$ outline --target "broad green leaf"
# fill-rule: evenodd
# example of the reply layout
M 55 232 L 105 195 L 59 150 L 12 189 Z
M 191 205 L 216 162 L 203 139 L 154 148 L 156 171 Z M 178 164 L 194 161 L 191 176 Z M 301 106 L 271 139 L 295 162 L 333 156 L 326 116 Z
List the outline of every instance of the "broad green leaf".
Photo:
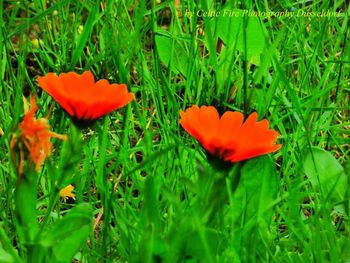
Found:
M 37 174 L 33 171 L 30 165 L 26 173 L 21 175 L 17 182 L 16 190 L 15 191 L 14 196 L 16 216 L 16 226 L 19 237 L 21 243 L 26 244 L 31 244 L 34 240 L 37 234 L 38 230 L 37 211 L 36 207 L 38 186 L 37 181 Z
M 337 241 L 337 244 L 339 248 L 340 248 L 342 252 L 341 253 L 341 261 L 344 262 L 350 262 L 350 241 L 349 239 L 344 237 L 345 236 L 341 236 Z
M 263 245 L 270 242 L 275 238 L 269 229 L 273 219 L 274 206 L 273 205 L 277 195 L 277 174 L 275 165 L 272 159 L 268 156 L 263 156 L 246 161 L 241 169 L 241 176 L 239 184 L 231 199 L 231 212 L 233 216 L 234 224 L 233 234 L 235 246 L 238 248 L 243 249 L 248 246 L 254 250 L 259 250 L 259 253 L 266 253 Z M 254 239 L 254 243 L 250 242 Z
M 316 147 L 312 147 L 310 151 L 305 156 L 303 165 L 304 171 L 306 175 L 315 189 L 320 189 L 326 199 L 330 201 L 335 203 L 340 202 L 344 200 L 346 191 L 348 186 L 348 179 L 343 167 L 339 163 L 332 154 L 320 148 Z
M 163 64 L 176 74 L 180 73 L 186 77 L 187 70 L 189 63 L 189 57 L 185 49 L 180 41 L 174 38 L 166 32 L 158 32 L 155 36 L 155 41 L 159 57 Z
M 52 228 L 45 233 L 43 235 L 40 241 L 40 243 L 43 247 L 47 247 L 48 250 L 52 252 L 53 257 L 55 258 L 55 262 L 71 262 L 73 257 L 85 243 L 91 230 L 92 224 L 92 218 L 93 218 L 91 206 L 87 204 L 80 204 L 72 209 L 61 219 L 55 222 Z
M 12 263 L 19 262 L 21 261 L 17 261 L 12 255 L 8 253 L 0 247 L 0 262 L 3 263 Z
M 227 47 L 231 48 L 236 47 L 236 49 L 243 53 L 245 52 L 245 46 L 246 44 L 247 60 L 256 65 L 260 65 L 260 56 L 264 50 L 265 46 L 265 40 L 264 33 L 262 28 L 258 17 L 249 16 L 245 15 L 243 10 L 232 10 L 230 11 L 235 12 L 239 15 L 235 16 L 230 16 L 228 12 L 225 16 L 224 13 L 226 9 L 224 8 L 221 13 L 223 14 L 213 21 L 212 19 L 212 23 L 215 27 L 218 36 L 224 43 Z M 246 37 L 246 42 L 244 41 L 244 37 Z
M 267 223 L 271 222 L 273 210 L 272 204 L 277 195 L 277 175 L 275 165 L 272 159 L 268 156 L 263 156 L 249 160 L 244 164 L 241 170 L 241 178 L 237 189 L 234 195 L 233 206 L 235 209 L 235 213 L 237 218 L 245 214 L 245 222 L 248 222 L 253 219 L 259 221 L 262 219 Z
M 143 262 L 152 262 L 152 258 L 154 251 L 160 250 L 159 234 L 161 231 L 161 221 L 159 208 L 158 204 L 160 188 L 161 180 L 160 182 L 160 177 L 152 176 L 147 176 L 145 182 L 145 193 L 144 197 L 142 210 L 141 215 L 140 225 L 139 226 L 142 232 L 142 236 L 140 242 L 138 253 L 138 261 Z

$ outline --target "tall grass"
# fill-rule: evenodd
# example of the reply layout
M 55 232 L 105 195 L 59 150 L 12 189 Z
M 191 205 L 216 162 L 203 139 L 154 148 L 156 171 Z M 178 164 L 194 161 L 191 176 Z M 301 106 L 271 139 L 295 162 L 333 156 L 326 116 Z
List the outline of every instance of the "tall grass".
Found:
M 263 38 L 257 40 L 262 48 L 257 62 L 248 57 L 249 41 L 257 36 L 248 30 L 250 18 L 242 19 L 242 26 L 245 30 L 241 49 L 233 24 L 226 28 L 230 45 L 221 40 L 223 23 L 231 21 L 195 15 L 197 10 L 220 10 L 224 4 L 219 1 L 68 1 L 17 1 L 1 1 L 0 70 L 0 127 L 4 133 L 0 136 L 0 225 L 0 262 L 19 262 L 30 258 L 17 233 L 14 198 L 17 179 L 16 168 L 11 160 L 9 141 L 23 115 L 22 97 L 34 93 L 39 105 L 38 116 L 49 116 L 49 122 L 55 132 L 68 135 L 71 139 L 65 143 L 54 139 L 55 151 L 38 174 L 37 219 L 41 228 L 46 229 L 78 204 L 89 203 L 93 211 L 92 225 L 89 229 L 88 239 L 74 256 L 74 261 L 85 262 L 345 262 L 350 261 L 349 210 L 349 189 L 341 199 L 331 200 L 330 196 L 338 189 L 338 184 L 327 191 L 313 184 L 305 171 L 310 154 L 322 158 L 324 153 L 312 151 L 311 145 L 323 149 L 333 157 L 327 156 L 322 171 L 318 171 L 318 176 L 326 176 L 336 165 L 341 164 L 349 176 L 350 131 L 349 111 L 350 91 L 349 6 L 346 1 L 273 1 L 267 2 L 247 1 L 243 7 L 237 2 L 224 5 L 230 9 L 273 10 L 342 11 L 342 17 L 304 17 L 256 18 Z M 259 193 L 260 204 L 249 202 L 250 192 L 239 197 L 223 184 L 222 191 L 228 194 L 218 225 L 205 225 L 197 199 L 205 189 L 199 187 L 202 178 L 214 176 L 202 147 L 179 126 L 179 111 L 193 105 L 215 105 L 220 111 L 235 110 L 248 114 L 256 110 L 261 118 L 268 118 L 271 127 L 279 131 L 283 149 L 272 155 L 277 169 L 276 180 L 269 178 L 269 174 L 257 169 L 259 162 L 255 159 L 246 164 L 256 173 L 252 179 L 259 188 L 249 190 Z M 126 83 L 136 98 L 130 105 L 103 118 L 81 133 L 73 127 L 65 112 L 37 85 L 36 78 L 50 72 L 86 71 L 91 70 L 97 79 L 104 78 L 116 83 Z M 76 200 L 63 203 L 57 192 L 68 184 L 75 185 Z M 262 209 L 261 201 L 272 216 L 262 210 L 258 216 L 252 211 Z M 264 197 L 271 191 L 277 193 L 272 200 Z M 185 16 L 187 11 L 195 13 L 192 17 Z

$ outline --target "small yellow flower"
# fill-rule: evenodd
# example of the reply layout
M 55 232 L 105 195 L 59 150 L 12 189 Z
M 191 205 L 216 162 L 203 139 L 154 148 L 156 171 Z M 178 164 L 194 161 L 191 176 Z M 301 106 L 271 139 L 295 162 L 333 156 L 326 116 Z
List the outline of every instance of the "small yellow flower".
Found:
M 79 36 L 83 31 L 84 27 L 83 25 L 79 25 L 77 31 Z
M 34 38 L 36 39 L 32 39 L 31 42 L 33 46 L 33 47 L 38 48 L 41 46 L 44 46 L 44 42 L 40 39 Z
M 75 195 L 72 191 L 74 190 L 74 186 L 72 186 L 71 184 L 69 185 L 64 188 L 60 190 L 60 195 L 63 199 L 65 203 L 66 201 L 69 197 L 75 200 L 76 200 Z

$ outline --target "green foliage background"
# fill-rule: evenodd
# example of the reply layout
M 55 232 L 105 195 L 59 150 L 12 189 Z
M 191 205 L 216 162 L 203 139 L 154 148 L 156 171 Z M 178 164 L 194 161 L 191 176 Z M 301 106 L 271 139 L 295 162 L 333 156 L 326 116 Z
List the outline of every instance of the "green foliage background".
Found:
M 350 260 L 349 216 L 350 90 L 349 5 L 347 1 L 246 1 L 242 4 L 235 1 L 130 1 L 86 1 L 3 0 L 1 5 L 0 36 L 0 194 L 0 262 L 216 262 L 345 262 Z M 269 157 L 256 158 L 243 163 L 240 169 L 241 180 L 236 189 L 230 187 L 235 184 L 234 169 L 222 179 L 210 166 L 202 149 L 179 125 L 179 112 L 194 104 L 216 106 L 221 113 L 227 110 L 237 110 L 246 114 L 257 111 L 260 118 L 267 118 L 272 128 L 280 132 L 279 140 L 284 148 Z M 83 136 L 73 127 L 67 116 L 53 100 L 37 86 L 36 77 L 52 72 L 74 71 L 92 70 L 97 80 L 103 78 L 116 83 L 126 83 L 136 98 L 130 105 L 101 119 L 91 128 L 83 131 Z M 23 115 L 22 97 L 34 93 L 40 107 L 37 116 L 46 116 L 50 112 L 50 124 L 55 132 L 69 135 L 68 142 L 54 141 L 55 151 L 38 174 L 31 174 L 37 195 L 23 222 L 16 222 L 15 206 L 25 210 L 32 201 L 26 194 L 18 195 L 17 171 L 10 159 L 9 141 Z M 329 10 L 343 12 L 341 17 L 199 17 L 197 10 L 224 10 L 316 11 Z M 58 191 L 69 184 L 75 185 L 76 200 L 66 204 L 59 199 Z M 27 226 L 37 238 L 25 240 L 19 229 L 25 231 Z M 223 193 L 213 197 L 212 191 Z M 33 230 L 31 222 L 39 228 Z M 186 12 L 194 12 L 190 18 Z

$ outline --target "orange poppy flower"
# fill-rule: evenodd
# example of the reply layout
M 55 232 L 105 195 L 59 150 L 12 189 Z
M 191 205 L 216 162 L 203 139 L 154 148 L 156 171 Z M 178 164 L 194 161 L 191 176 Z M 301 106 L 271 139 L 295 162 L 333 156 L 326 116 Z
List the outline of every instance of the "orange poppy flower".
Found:
M 110 84 L 107 80 L 103 79 L 95 82 L 93 74 L 89 71 L 86 71 L 81 75 L 74 72 L 62 73 L 58 76 L 53 73 L 49 73 L 44 77 L 39 77 L 38 82 L 39 86 L 55 99 L 66 112 L 75 120 L 85 122 L 93 121 L 111 112 L 128 104 L 134 97 L 133 93 L 129 93 L 125 84 Z
M 40 167 L 44 162 L 47 156 L 51 155 L 52 147 L 51 138 L 58 138 L 62 140 L 66 140 L 68 136 L 58 134 L 53 132 L 49 130 L 50 128 L 47 118 L 35 119 L 35 113 L 37 109 L 36 101 L 34 96 L 30 96 L 30 108 L 27 102 L 28 101 L 24 100 L 24 109 L 25 115 L 23 120 L 18 126 L 20 130 L 20 136 L 14 135 L 11 139 L 10 146 L 12 154 L 14 148 L 17 143 L 20 144 L 19 151 L 20 149 L 20 155 L 19 174 L 23 174 L 24 161 L 25 157 L 23 151 L 22 146 L 23 144 L 29 154 L 29 158 L 31 162 L 35 164 L 35 171 L 39 171 Z
M 242 113 L 238 112 L 227 111 L 220 117 L 215 107 L 211 106 L 205 106 L 199 107 L 195 105 L 185 111 L 180 111 L 181 118 L 180 123 L 185 130 L 192 136 L 196 138 L 199 142 L 211 155 L 229 162 L 238 162 L 258 156 L 277 151 L 281 148 L 282 144 L 276 144 L 278 133 L 269 129 L 269 122 L 265 119 L 261 121 L 257 121 L 258 116 L 256 112 L 252 113 L 244 123 L 243 120 L 244 118 Z

